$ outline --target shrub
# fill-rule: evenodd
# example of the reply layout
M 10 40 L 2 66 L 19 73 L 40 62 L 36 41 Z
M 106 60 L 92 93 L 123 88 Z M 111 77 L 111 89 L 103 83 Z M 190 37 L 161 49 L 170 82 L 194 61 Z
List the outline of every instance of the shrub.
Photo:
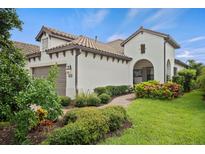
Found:
M 63 119 L 63 124 L 66 125 L 70 123 L 71 122 L 76 122 L 77 120 L 88 119 L 92 116 L 98 115 L 96 116 L 98 116 L 100 111 L 93 107 L 84 107 L 86 108 L 74 109 L 72 110 L 67 112 L 64 116 Z
M 63 106 L 69 106 L 71 102 L 71 98 L 66 96 L 60 96 L 61 104 Z
M 99 95 L 99 97 L 101 101 L 101 103 L 106 104 L 108 103 L 111 98 L 110 95 L 109 95 L 105 93 L 101 93 L 103 94 Z
M 22 143 L 26 141 L 26 137 L 29 131 L 38 125 L 39 122 L 38 117 L 34 111 L 30 110 L 23 110 L 18 112 L 17 112 L 14 117 L 13 122 L 16 126 L 15 131 L 15 139 L 17 143 Z
M 124 94 L 127 94 L 129 91 L 129 86 L 123 85 L 121 86 L 108 86 L 106 87 L 107 91 L 108 94 L 112 96 L 116 96 Z
M 107 126 L 108 118 L 101 113 L 100 110 L 94 109 L 84 108 L 82 109 L 78 109 L 69 114 L 70 115 L 74 115 L 78 118 L 75 121 L 70 123 L 64 127 L 56 130 L 51 134 L 45 142 L 45 143 L 52 144 L 94 144 L 101 139 L 104 138 L 105 134 L 108 133 L 109 129 L 108 124 Z
M 114 131 L 120 128 L 121 126 L 122 128 L 123 123 L 127 120 L 127 116 L 126 111 L 123 107 L 119 106 L 111 106 L 107 107 L 103 109 L 102 108 L 102 112 L 107 118 L 108 116 L 108 121 L 109 129 L 110 131 Z
M 88 106 L 87 105 L 87 98 L 88 98 L 87 94 L 83 93 L 79 93 L 81 94 L 78 94 L 75 100 L 75 106 L 80 107 Z
M 36 110 L 38 117 L 39 121 L 40 121 L 44 120 L 47 116 L 48 112 L 45 110 L 41 108 L 39 108 L 38 110 L 37 108 L 37 112 Z
M 130 86 L 124 85 L 117 86 L 113 86 L 109 85 L 110 86 L 102 87 L 98 87 L 94 89 L 94 93 L 95 92 L 99 95 L 104 94 L 102 93 L 106 93 L 110 95 L 111 96 L 116 96 L 129 93 L 131 89 L 130 90 Z
M 176 75 L 178 76 L 173 76 L 172 78 L 172 82 L 179 84 L 183 87 L 184 85 L 184 77 L 182 76 Z
M 126 110 L 122 107 L 116 106 L 111 106 L 103 109 L 99 109 L 88 107 L 87 108 L 75 109 L 66 113 L 63 120 L 65 125 L 64 127 L 56 130 L 50 134 L 50 135 L 44 143 L 49 144 L 94 144 L 101 139 L 103 139 L 105 136 L 109 131 L 113 131 L 120 128 L 127 118 Z
M 90 94 L 89 93 L 87 100 L 88 107 L 89 106 L 99 106 L 101 102 L 100 98 L 98 98 L 98 96 L 94 93 Z
M 170 82 L 162 84 L 158 83 L 160 82 L 153 81 L 149 81 L 147 82 L 143 82 L 135 85 L 135 93 L 137 97 L 142 98 L 148 98 L 165 99 L 171 99 L 180 96 L 182 93 L 182 89 L 181 85 L 174 83 Z
M 106 87 L 98 87 L 94 89 L 94 92 L 98 94 L 99 95 L 104 94 L 102 93 L 107 93 L 107 91 Z
M 78 95 L 76 99 L 75 105 L 78 107 L 91 106 L 99 106 L 101 102 L 97 95 L 94 93 L 89 94 L 83 93 L 82 93 Z
M 62 113 L 61 107 L 60 100 L 55 90 L 55 87 L 51 86 L 54 85 L 49 81 L 45 79 L 36 79 L 38 78 L 34 79 L 33 80 L 30 85 L 29 84 L 26 90 L 19 93 L 19 95 L 16 100 L 20 108 L 25 106 L 26 103 L 28 107 L 32 104 L 34 104 L 40 106 L 48 112 L 47 118 L 51 120 L 56 120 Z
M 201 73 L 197 79 L 198 88 L 199 86 L 205 93 L 205 66 L 201 71 Z
M 58 119 L 59 115 L 63 114 L 62 113 L 61 107 L 60 100 L 55 90 L 54 77 L 56 77 L 55 72 L 58 72 L 54 70 L 53 71 L 49 71 L 49 73 L 52 72 L 52 73 L 53 74 L 49 75 L 49 79 L 43 78 L 35 78 L 31 80 L 24 90 L 20 91 L 16 97 L 15 98 L 15 102 L 17 105 L 19 110 L 16 112 L 14 112 L 15 115 L 12 122 L 16 125 L 15 132 L 15 138 L 18 143 L 25 143 L 28 132 L 43 120 L 46 118 L 54 121 Z M 33 106 L 36 107 L 41 108 L 35 112 L 35 108 L 32 109 Z M 56 68 L 57 67 L 53 67 L 51 70 Z
M 190 69 L 184 69 L 178 72 L 179 76 L 183 76 L 184 77 L 184 81 L 183 86 L 185 92 L 189 92 L 191 89 L 191 83 L 194 78 L 195 78 L 196 74 L 196 70 Z
M 181 85 L 176 83 L 168 82 L 163 84 L 164 88 L 169 90 L 171 93 L 171 98 L 180 97 L 178 96 L 182 95 L 183 90 Z

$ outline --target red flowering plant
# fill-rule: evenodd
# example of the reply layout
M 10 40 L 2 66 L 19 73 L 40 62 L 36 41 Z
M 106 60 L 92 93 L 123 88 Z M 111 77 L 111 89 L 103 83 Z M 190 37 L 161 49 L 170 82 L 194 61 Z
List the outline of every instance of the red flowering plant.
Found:
M 182 89 L 181 85 L 174 83 L 170 82 L 162 84 L 156 81 L 149 81 L 147 82 L 143 82 L 135 85 L 134 88 L 136 96 L 136 97 L 141 98 L 148 98 L 165 99 L 172 99 L 177 97 L 181 95 L 182 93 Z

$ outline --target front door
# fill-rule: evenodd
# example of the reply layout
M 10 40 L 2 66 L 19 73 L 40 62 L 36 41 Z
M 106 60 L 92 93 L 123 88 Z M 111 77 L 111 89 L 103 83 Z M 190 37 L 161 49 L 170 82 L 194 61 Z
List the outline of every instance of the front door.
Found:
M 144 67 L 140 69 L 134 69 L 133 72 L 133 84 L 134 84 L 147 81 L 152 80 L 154 80 L 154 71 L 153 67 Z

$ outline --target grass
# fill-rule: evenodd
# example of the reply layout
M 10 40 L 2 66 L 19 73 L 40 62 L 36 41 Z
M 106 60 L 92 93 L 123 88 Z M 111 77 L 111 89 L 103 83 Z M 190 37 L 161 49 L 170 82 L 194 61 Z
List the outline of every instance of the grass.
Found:
M 130 118 L 133 124 L 132 128 L 126 130 L 118 137 L 112 137 L 105 140 L 100 144 L 156 144 L 154 145 L 163 144 L 205 144 L 205 101 L 202 100 L 202 93 L 199 91 L 195 91 L 186 94 L 180 98 L 170 101 L 163 100 L 141 99 L 137 99 L 128 107 L 127 111 Z

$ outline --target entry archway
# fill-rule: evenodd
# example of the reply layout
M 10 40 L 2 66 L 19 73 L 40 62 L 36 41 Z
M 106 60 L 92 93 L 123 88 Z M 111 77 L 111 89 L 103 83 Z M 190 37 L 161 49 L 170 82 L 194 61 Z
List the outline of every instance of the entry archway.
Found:
M 148 60 L 144 59 L 140 59 L 142 60 L 137 61 L 134 66 L 133 71 L 133 84 L 134 84 L 146 81 L 153 80 L 154 80 L 154 67 L 152 63 Z

